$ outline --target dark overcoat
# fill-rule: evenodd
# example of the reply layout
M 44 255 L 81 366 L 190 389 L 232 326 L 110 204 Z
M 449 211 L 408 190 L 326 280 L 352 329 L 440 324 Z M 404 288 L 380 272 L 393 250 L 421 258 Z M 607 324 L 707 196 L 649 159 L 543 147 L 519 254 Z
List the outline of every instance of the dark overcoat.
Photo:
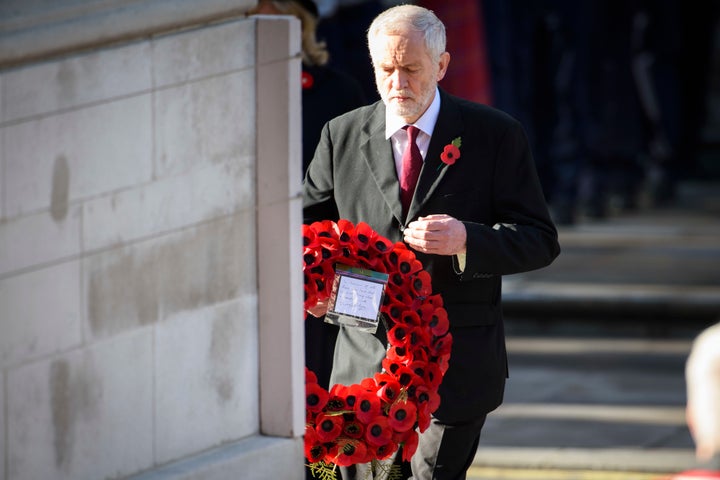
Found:
M 467 252 L 464 270 L 460 270 L 455 256 L 416 254 L 432 278 L 433 292 L 441 294 L 448 313 L 453 342 L 449 368 L 440 387 L 441 405 L 435 416 L 444 422 L 466 421 L 485 414 L 500 405 L 508 372 L 501 304 L 501 276 L 536 269 L 550 264 L 560 251 L 556 231 L 548 212 L 524 130 L 516 120 L 498 110 L 454 97 L 440 90 L 441 108 L 407 218 L 403 218 L 398 181 L 391 144 L 385 137 L 385 105 L 381 102 L 354 110 L 327 123 L 304 181 L 303 196 L 305 222 L 343 218 L 355 223 L 364 222 L 393 242 L 402 240 L 402 231 L 410 221 L 431 214 L 447 214 L 463 222 L 467 231 Z M 385 353 L 383 331 L 374 336 L 342 327 L 337 341 L 331 383 L 353 384 L 378 372 Z M 444 147 L 459 137 L 461 141 L 460 156 L 452 166 L 440 161 Z

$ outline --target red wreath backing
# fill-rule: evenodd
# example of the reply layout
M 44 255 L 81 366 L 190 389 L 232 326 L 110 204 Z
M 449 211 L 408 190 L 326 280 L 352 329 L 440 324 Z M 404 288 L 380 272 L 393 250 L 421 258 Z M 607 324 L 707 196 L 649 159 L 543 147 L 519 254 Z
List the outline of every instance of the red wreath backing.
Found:
M 430 425 L 430 417 L 440 404 L 438 389 L 448 366 L 452 342 L 447 315 L 440 294 L 433 295 L 430 276 L 403 242 L 393 243 L 381 236 L 365 223 L 354 225 L 346 220 L 317 222 L 302 227 L 303 243 L 305 309 L 330 296 L 336 263 L 387 273 L 389 278 L 381 311 L 388 325 L 388 348 L 382 371 L 353 385 L 336 384 L 328 391 L 318 385 L 316 375 L 306 367 L 306 409 L 305 456 L 310 463 L 344 466 L 389 458 L 401 445 L 403 460 L 409 460 L 417 448 L 418 432 L 422 432 Z

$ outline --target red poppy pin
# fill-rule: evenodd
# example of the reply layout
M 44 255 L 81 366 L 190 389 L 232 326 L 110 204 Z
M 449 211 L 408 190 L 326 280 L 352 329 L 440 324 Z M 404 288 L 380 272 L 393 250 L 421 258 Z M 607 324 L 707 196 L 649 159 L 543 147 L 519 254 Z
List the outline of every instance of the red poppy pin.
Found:
M 460 149 L 462 142 L 461 137 L 457 137 L 451 141 L 451 143 L 445 146 L 443 151 L 441 154 L 441 158 L 442 162 L 448 165 L 453 165 L 456 161 L 461 156 Z
M 302 89 L 311 89 L 314 83 L 314 77 L 309 73 L 305 71 L 302 71 L 301 81 Z

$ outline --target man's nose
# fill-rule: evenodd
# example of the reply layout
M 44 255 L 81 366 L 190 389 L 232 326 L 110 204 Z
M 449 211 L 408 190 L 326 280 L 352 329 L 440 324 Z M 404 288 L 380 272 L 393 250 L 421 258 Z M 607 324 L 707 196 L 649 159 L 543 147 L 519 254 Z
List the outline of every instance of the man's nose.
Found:
M 391 78 L 393 85 L 397 90 L 401 90 L 405 88 L 407 84 L 407 75 L 403 73 L 400 69 L 396 69 L 392 74 Z

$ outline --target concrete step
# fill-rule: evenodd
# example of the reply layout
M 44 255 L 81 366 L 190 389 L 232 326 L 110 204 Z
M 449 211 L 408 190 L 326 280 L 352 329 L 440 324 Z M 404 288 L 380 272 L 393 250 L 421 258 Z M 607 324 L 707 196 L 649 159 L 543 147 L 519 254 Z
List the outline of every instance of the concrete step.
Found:
M 691 347 L 692 333 L 681 337 L 651 338 L 640 334 L 617 337 L 596 337 L 597 331 L 592 330 L 580 336 L 509 335 L 507 342 L 510 372 L 504 404 L 488 416 L 470 478 L 536 478 L 549 479 L 553 477 L 523 476 L 520 470 L 555 471 L 559 478 L 612 478 L 616 477 L 586 476 L 578 472 L 634 472 L 641 476 L 616 478 L 647 478 L 647 473 L 670 473 L 695 466 L 694 445 L 685 422 L 684 364 Z M 518 476 L 501 476 L 500 471 L 514 471 Z
M 536 271 L 503 277 L 503 300 L 506 311 L 512 315 L 606 315 L 620 312 L 627 316 L 638 316 L 720 318 L 720 215 L 713 211 L 691 211 L 677 208 L 640 211 L 599 222 L 586 223 L 559 229 L 559 236 L 562 252 L 552 265 Z

